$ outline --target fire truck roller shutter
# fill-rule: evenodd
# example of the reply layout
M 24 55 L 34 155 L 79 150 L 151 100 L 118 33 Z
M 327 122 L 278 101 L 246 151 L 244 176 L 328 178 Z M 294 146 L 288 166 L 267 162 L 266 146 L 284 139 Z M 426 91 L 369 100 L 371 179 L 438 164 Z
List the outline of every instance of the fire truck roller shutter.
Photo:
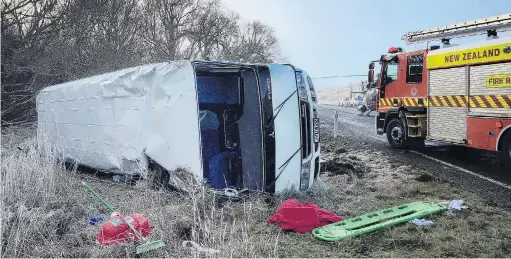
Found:
M 429 70 L 429 95 L 430 97 L 428 111 L 428 124 L 429 128 L 428 132 L 428 136 L 433 139 L 462 144 L 464 144 L 467 137 L 467 122 L 466 117 L 468 112 L 467 107 L 457 107 L 449 105 L 451 102 L 455 103 L 454 96 L 466 96 L 467 72 L 467 67 L 457 67 L 453 68 Z
M 511 81 L 511 61 L 508 62 L 484 65 L 474 66 L 470 67 L 470 78 L 469 82 L 470 102 L 469 115 L 491 117 L 511 118 Z

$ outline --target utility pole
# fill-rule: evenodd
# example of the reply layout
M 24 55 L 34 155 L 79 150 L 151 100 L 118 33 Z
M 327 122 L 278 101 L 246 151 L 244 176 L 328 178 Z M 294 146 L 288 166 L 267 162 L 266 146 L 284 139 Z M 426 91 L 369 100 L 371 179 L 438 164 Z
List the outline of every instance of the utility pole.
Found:
M 350 81 L 350 99 L 351 101 L 353 97 L 352 96 L 352 86 Z
M 337 137 L 337 132 L 338 120 L 338 116 L 339 114 L 337 109 L 336 109 L 334 117 L 335 118 L 334 121 L 334 131 L 333 129 L 334 133 L 333 131 L 334 138 Z

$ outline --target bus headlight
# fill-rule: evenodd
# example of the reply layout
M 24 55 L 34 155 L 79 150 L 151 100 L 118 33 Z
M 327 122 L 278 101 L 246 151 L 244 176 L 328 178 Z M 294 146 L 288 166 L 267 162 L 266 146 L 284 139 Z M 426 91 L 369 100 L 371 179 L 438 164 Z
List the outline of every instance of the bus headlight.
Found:
M 296 75 L 296 82 L 299 98 L 306 101 L 308 100 L 308 95 L 306 87 L 305 81 L 301 72 L 296 72 L 295 77 Z

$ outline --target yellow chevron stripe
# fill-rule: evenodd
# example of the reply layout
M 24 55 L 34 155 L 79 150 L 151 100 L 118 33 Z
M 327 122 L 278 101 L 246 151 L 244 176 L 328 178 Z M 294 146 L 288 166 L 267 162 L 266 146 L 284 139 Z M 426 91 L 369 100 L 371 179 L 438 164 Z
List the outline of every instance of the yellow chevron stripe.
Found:
M 477 108 L 478 106 L 475 101 L 471 98 L 468 98 L 469 103 L 469 107 L 472 108 Z
M 484 96 L 484 97 L 490 105 L 492 108 L 498 108 L 498 106 L 493 100 L 491 97 L 492 96 Z
M 505 101 L 501 95 L 497 96 L 496 96 L 501 105 L 505 108 L 511 108 L 510 105 L 508 105 L 506 101 Z
M 380 106 L 387 107 L 385 106 L 389 106 L 387 103 L 386 99 L 385 98 L 381 98 L 380 101 Z
M 447 107 L 449 106 L 448 102 L 446 100 L 445 96 L 440 96 L 440 99 L 442 103 L 442 106 Z
M 407 107 L 412 107 L 423 106 L 418 104 L 421 98 L 425 107 L 461 107 L 482 108 L 497 108 L 501 107 L 506 108 L 511 108 L 511 103 L 508 103 L 504 97 L 511 98 L 511 95 L 497 95 L 495 96 L 497 100 L 495 100 L 490 96 L 474 96 L 471 98 L 468 96 L 460 96 L 451 95 L 447 96 L 431 96 L 431 98 L 398 97 L 388 98 L 379 98 L 379 105 L 383 107 L 389 107 L 394 106 L 394 100 L 400 100 L 401 104 Z M 488 103 L 488 105 L 484 103 Z
M 449 103 L 450 101 L 450 106 L 455 107 L 457 107 L 457 105 L 452 96 L 446 96 L 446 97 L 448 101 Z
M 475 96 L 476 101 L 478 102 L 480 107 L 487 108 L 486 104 L 484 102 L 481 98 L 480 96 Z
M 432 105 L 430 106 L 438 106 L 438 103 L 436 99 L 435 98 L 434 96 L 432 99 L 431 97 L 431 103 Z
M 379 98 L 379 105 L 383 107 L 389 107 L 394 106 L 394 100 L 399 100 L 401 104 L 407 107 L 412 107 L 423 106 L 418 104 L 420 98 L 423 100 L 424 106 L 437 107 L 461 107 L 482 108 L 498 108 L 500 107 L 509 109 L 511 107 L 511 103 L 509 103 L 503 98 L 507 97 L 511 99 L 511 95 L 496 95 L 496 101 L 490 96 L 485 96 L 477 95 L 472 98 L 468 96 L 458 96 L 450 95 L 448 96 L 432 96 L 430 100 L 430 98 L 396 97 L 392 98 Z M 439 99 L 437 101 L 436 97 Z
M 458 101 L 460 106 L 462 107 L 466 107 L 465 103 L 464 98 L 463 98 L 460 96 L 455 96 L 456 100 Z

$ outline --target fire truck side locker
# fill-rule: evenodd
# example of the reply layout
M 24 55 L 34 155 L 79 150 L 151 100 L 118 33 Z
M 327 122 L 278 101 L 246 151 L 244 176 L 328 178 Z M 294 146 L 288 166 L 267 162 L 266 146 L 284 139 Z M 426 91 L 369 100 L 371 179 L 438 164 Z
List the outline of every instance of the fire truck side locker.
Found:
M 489 150 L 498 150 L 498 145 L 501 138 L 504 134 L 511 134 L 508 129 L 511 127 L 511 108 L 506 100 L 511 97 L 511 86 L 505 87 L 488 87 L 487 81 L 495 75 L 509 75 L 511 78 L 511 61 L 507 61 L 501 63 L 489 64 L 469 67 L 469 89 L 471 98 L 468 107 L 467 129 L 468 139 L 468 145 L 471 147 Z
M 467 125 L 466 120 L 468 112 L 467 107 L 450 107 L 447 103 L 452 98 L 456 96 L 463 96 L 467 95 L 467 75 L 468 67 L 456 67 L 449 68 L 429 70 L 428 95 L 430 98 L 430 104 L 434 104 L 438 103 L 438 105 L 428 105 L 428 138 L 456 144 L 466 144 L 467 138 Z M 436 99 L 431 100 L 432 97 Z

